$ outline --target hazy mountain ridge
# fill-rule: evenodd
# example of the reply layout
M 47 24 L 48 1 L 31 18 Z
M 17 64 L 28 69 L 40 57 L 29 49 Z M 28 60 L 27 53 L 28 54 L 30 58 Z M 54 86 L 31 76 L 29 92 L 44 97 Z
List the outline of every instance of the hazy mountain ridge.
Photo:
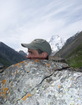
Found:
M 71 66 L 76 67 L 82 67 L 82 32 L 80 32 L 76 34 L 68 39 L 65 44 L 62 48 L 62 49 L 59 50 L 55 55 L 55 56 L 59 56 L 67 59 L 68 62 Z
M 27 55 L 23 50 L 20 50 L 19 53 L 20 54 L 24 56 L 28 56 Z
M 8 65 L 14 64 L 26 59 L 26 58 L 17 52 L 13 49 L 8 46 L 2 42 L 0 42 L 0 63 L 1 63 L 5 66 L 10 66 Z
M 68 45 L 73 42 L 76 38 L 77 37 L 79 36 L 79 33 L 76 33 L 75 35 L 67 39 L 66 44 L 65 42 L 65 46 Z

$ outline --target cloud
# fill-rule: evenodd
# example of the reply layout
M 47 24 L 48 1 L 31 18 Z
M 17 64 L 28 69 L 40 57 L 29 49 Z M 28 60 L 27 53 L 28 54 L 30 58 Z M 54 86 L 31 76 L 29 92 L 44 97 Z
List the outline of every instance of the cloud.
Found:
M 20 45 L 21 42 L 29 42 L 36 38 L 43 38 L 47 40 L 49 40 L 52 35 L 58 35 L 58 34 L 66 40 L 68 38 L 74 34 L 78 31 L 80 31 L 82 26 L 82 6 L 82 0 L 68 0 L 70 1 L 62 0 L 51 0 L 53 1 L 45 0 L 46 1 L 42 0 L 41 1 L 37 0 L 16 0 L 6 0 L 8 1 L 2 0 L 4 1 L 0 1 L 0 36 L 0 40 L 7 44 L 13 48 L 17 50 L 18 49 L 22 49 L 22 47 Z

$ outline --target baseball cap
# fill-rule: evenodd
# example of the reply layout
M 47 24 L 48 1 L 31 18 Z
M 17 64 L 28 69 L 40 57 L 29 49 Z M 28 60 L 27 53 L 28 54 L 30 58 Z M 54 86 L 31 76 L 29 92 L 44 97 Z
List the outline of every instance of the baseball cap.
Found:
M 35 50 L 39 49 L 43 51 L 48 53 L 49 56 L 51 53 L 51 46 L 50 45 L 46 40 L 42 39 L 36 39 L 34 40 L 30 43 L 28 44 L 24 43 L 20 44 L 24 47 L 31 49 L 37 49 Z

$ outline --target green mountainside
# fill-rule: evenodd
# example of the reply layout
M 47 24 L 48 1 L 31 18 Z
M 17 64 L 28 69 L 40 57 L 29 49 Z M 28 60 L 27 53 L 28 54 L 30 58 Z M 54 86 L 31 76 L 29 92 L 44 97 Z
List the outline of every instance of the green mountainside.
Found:
M 11 65 L 22 61 L 26 59 L 26 57 L 20 54 L 16 51 L 8 46 L 2 42 L 0 42 L 0 63 L 4 65 L 6 67 L 10 66 Z
M 4 57 L 5 56 L 0 55 L 0 64 L 1 62 L 4 66 L 8 66 L 12 64 L 9 60 Z
M 66 58 L 69 65 L 73 67 L 82 67 L 82 44 L 80 44 L 77 48 L 73 49 L 75 50 L 71 52 Z
M 60 48 L 60 52 L 59 50 L 55 55 L 55 56 L 59 56 L 66 59 L 67 63 L 72 67 L 77 68 L 82 68 L 82 32 L 76 34 L 75 35 L 67 40 L 65 44 L 62 48 L 61 50 Z

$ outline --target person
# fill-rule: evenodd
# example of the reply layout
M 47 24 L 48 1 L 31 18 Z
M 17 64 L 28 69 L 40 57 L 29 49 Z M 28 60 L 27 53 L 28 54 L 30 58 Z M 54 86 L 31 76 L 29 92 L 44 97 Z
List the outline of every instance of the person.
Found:
M 51 46 L 50 45 L 46 40 L 42 39 L 37 39 L 33 40 L 31 43 L 27 44 L 23 43 L 21 45 L 26 48 L 28 48 L 28 52 L 29 54 L 27 56 L 28 59 L 48 59 L 48 58 L 51 53 Z

